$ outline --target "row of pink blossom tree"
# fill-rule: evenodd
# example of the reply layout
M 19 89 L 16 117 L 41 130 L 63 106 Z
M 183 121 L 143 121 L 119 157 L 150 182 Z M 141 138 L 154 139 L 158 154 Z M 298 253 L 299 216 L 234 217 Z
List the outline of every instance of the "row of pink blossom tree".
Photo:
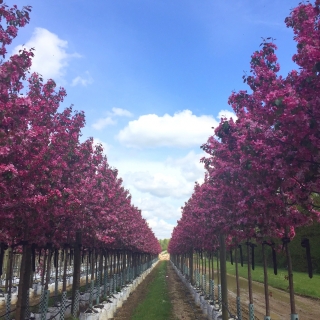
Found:
M 49 245 L 58 249 L 73 244 L 77 233 L 81 232 L 82 246 L 88 248 L 103 248 L 127 250 L 134 252 L 156 254 L 161 250 L 158 242 L 146 221 L 142 218 L 140 210 L 132 204 L 129 192 L 124 187 L 116 169 L 109 166 L 101 145 L 95 146 L 92 139 L 80 142 L 81 129 L 85 124 L 84 112 L 75 112 L 69 107 L 60 112 L 58 108 L 66 95 L 64 88 L 56 89 L 56 83 L 51 79 L 44 83 L 40 75 L 35 73 L 28 76 L 32 61 L 33 51 L 24 49 L 6 60 L 7 47 L 17 35 L 19 27 L 25 26 L 29 21 L 30 6 L 19 10 L 16 5 L 11 8 L 1 3 L 0 8 L 0 30 L 1 54 L 5 60 L 0 65 L 0 244 L 8 246 L 22 245 L 24 254 L 30 256 L 31 246 L 45 247 Z
M 314 4 L 308 3 L 300 3 L 285 20 L 287 27 L 292 28 L 297 46 L 297 51 L 292 58 L 300 70 L 293 70 L 285 77 L 278 74 L 280 69 L 275 52 L 277 48 L 270 38 L 263 41 L 260 50 L 252 53 L 250 74 L 242 77 L 251 89 L 232 93 L 228 101 L 235 113 L 236 119 L 223 118 L 212 137 L 202 147 L 210 156 L 202 160 L 207 170 L 205 181 L 202 185 L 196 185 L 192 196 L 183 208 L 183 215 L 173 233 L 169 248 L 170 253 L 186 252 L 190 250 L 212 248 L 218 246 L 217 235 L 222 233 L 237 243 L 253 238 L 263 242 L 275 238 L 281 238 L 286 249 L 288 259 L 290 260 L 288 244 L 294 235 L 296 227 L 319 221 L 320 164 L 320 1 L 316 0 Z M 292 272 L 289 265 L 289 282 L 292 287 Z M 295 314 L 294 300 L 290 311 Z

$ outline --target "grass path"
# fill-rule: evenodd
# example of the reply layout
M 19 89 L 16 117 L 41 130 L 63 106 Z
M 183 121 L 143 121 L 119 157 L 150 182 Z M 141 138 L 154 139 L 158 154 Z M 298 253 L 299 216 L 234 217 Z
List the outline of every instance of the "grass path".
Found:
M 159 265 L 157 267 L 157 273 L 153 281 L 149 284 L 147 293 L 146 297 L 136 308 L 132 316 L 131 320 L 166 320 L 170 318 L 172 307 L 168 292 L 167 284 L 165 279 L 166 277 L 167 261 L 159 261 Z
M 202 315 L 200 307 L 196 306 L 191 295 L 188 290 L 179 278 L 170 262 L 167 260 L 169 256 L 160 256 L 160 260 L 153 270 L 149 274 L 146 278 L 130 296 L 116 315 L 113 320 L 195 320 L 193 319 L 202 320 L 208 319 Z

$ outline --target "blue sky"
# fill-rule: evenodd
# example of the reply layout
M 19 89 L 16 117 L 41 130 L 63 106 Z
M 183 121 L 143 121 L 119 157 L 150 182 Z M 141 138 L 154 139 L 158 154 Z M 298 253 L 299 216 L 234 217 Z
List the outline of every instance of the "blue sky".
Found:
M 221 115 L 231 115 L 227 100 L 233 90 L 248 89 L 241 79 L 245 71 L 250 72 L 250 55 L 260 47 L 261 37 L 274 37 L 279 49 L 277 53 L 281 67 L 281 73 L 285 74 L 295 67 L 291 59 L 296 47 L 291 29 L 285 28 L 284 19 L 299 2 L 291 0 L 248 0 L 244 1 L 222 0 L 98 0 L 92 1 L 72 0 L 20 0 L 6 4 L 29 5 L 33 6 L 30 24 L 21 30 L 11 47 L 11 53 L 17 51 L 19 46 L 36 47 L 33 69 L 47 78 L 52 78 L 67 90 L 68 95 L 62 107 L 73 104 L 75 109 L 86 111 L 86 126 L 83 130 L 83 138 L 92 137 L 103 144 L 110 164 L 119 169 L 119 173 L 133 197 L 133 203 L 139 207 L 158 238 L 169 238 L 173 227 L 182 214 L 180 208 L 192 193 L 194 182 L 202 180 L 204 171 L 199 161 L 203 154 L 200 147 L 214 131 L 210 128 L 217 125 Z

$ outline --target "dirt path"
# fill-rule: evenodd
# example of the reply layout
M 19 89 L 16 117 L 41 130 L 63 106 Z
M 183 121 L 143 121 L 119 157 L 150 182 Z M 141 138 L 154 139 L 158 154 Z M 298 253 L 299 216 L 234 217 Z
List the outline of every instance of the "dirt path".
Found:
M 290 314 L 290 304 L 289 293 L 275 288 L 269 287 L 270 297 L 270 307 L 272 320 L 279 320 L 288 319 Z M 311 320 L 320 319 L 320 300 L 295 295 L 296 309 L 300 319 L 307 320 Z M 255 313 L 256 319 L 264 319 L 265 309 L 264 287 L 262 283 L 254 282 L 254 288 L 253 293 Z M 241 291 L 240 293 L 241 297 L 242 309 L 245 320 L 247 319 L 245 315 L 248 315 L 248 287 L 247 280 L 241 277 Z M 230 308 L 235 314 L 236 298 L 235 277 L 228 275 L 229 303 Z
M 167 265 L 166 278 L 170 299 L 172 303 L 172 315 L 170 319 L 163 319 L 166 320 L 206 320 L 207 318 L 203 316 L 200 308 L 196 306 L 189 292 L 179 278 L 168 260 Z M 149 284 L 156 277 L 158 265 L 154 269 L 130 296 L 120 309 L 118 310 L 116 315 L 112 320 L 129 320 L 138 304 L 144 300 L 147 294 Z M 167 260 L 169 256 L 165 256 L 160 258 L 163 260 Z
M 186 287 L 181 281 L 172 266 L 170 262 L 168 262 L 167 271 L 167 276 L 166 280 L 167 280 L 168 289 L 171 300 L 173 307 L 173 315 L 172 320 L 196 320 L 194 319 L 202 320 L 206 320 L 208 317 L 204 316 L 200 308 L 201 307 L 196 306 L 192 296 Z

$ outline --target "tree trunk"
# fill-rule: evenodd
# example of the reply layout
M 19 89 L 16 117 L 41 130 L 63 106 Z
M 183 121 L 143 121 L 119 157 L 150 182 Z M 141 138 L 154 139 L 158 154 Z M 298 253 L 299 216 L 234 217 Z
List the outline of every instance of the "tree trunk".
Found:
M 91 254 L 91 283 L 94 279 L 95 275 L 95 250 L 94 248 Z
M 28 297 L 31 269 L 31 245 L 27 244 L 23 244 L 23 248 L 22 259 L 20 269 L 20 277 L 18 294 L 18 298 L 16 314 L 16 319 L 21 320 L 25 320 L 26 302 Z
M 239 280 L 238 263 L 238 248 L 236 245 L 235 252 L 235 263 L 236 277 L 236 281 L 237 293 L 237 297 L 240 297 L 240 287 Z
M 8 292 L 10 279 L 12 278 L 12 275 L 10 271 L 10 265 L 12 257 L 12 247 L 10 247 L 7 249 L 6 262 L 6 278 L 5 287 L 5 291 Z
M 226 259 L 226 257 L 225 236 L 222 234 L 220 234 L 220 251 L 221 281 L 222 301 L 222 319 L 224 320 L 228 320 L 228 299 L 227 280 Z
M 43 265 L 41 279 L 41 285 L 44 286 L 45 273 L 46 269 L 47 259 L 47 252 L 45 248 L 44 252 Z
M 193 251 L 190 251 L 189 254 L 189 266 L 190 278 L 190 282 L 192 286 L 194 284 L 193 275 Z
M 247 243 L 247 254 L 248 266 L 247 264 L 248 270 L 248 280 L 249 298 L 249 303 L 252 304 L 253 304 L 253 299 L 252 284 L 251 267 L 251 261 L 250 256 L 251 258 L 250 249 L 250 245 L 251 244 Z
M 50 246 L 48 250 L 47 265 L 46 275 L 45 288 L 43 289 L 48 290 L 48 286 L 50 281 L 51 263 L 52 252 L 52 248 Z
M 74 261 L 73 278 L 72 293 L 72 297 L 71 314 L 74 315 L 75 309 L 76 307 L 76 313 L 78 310 L 78 306 L 76 306 L 76 296 L 80 286 L 80 277 L 81 257 L 81 241 L 82 235 L 80 231 L 76 231 L 76 240 L 74 250 Z
M 265 251 L 265 244 L 262 244 L 262 254 L 263 258 L 264 276 L 264 282 L 265 298 L 266 316 L 270 316 L 270 311 L 269 298 L 268 281 L 267 263 L 267 261 Z
M 214 282 L 214 254 L 212 251 L 212 259 L 211 263 L 212 275 L 212 279 Z M 214 300 L 214 297 L 213 298 Z
M 219 286 L 220 284 L 220 273 L 219 258 L 219 250 L 217 250 L 217 282 Z
M 5 253 L 6 245 L 3 243 L 1 243 L 0 246 L 0 277 L 2 276 L 3 272 L 3 265 Z
M 289 241 L 287 241 L 284 243 L 286 255 L 288 267 L 289 288 L 290 292 L 290 298 L 291 314 L 296 314 L 295 297 L 294 290 L 293 277 L 292 262 L 289 247 Z
M 63 259 L 64 257 L 63 273 L 63 287 L 62 291 L 65 292 L 66 290 L 66 278 L 67 270 L 68 254 L 68 248 L 65 248 L 64 250 L 64 254 Z

